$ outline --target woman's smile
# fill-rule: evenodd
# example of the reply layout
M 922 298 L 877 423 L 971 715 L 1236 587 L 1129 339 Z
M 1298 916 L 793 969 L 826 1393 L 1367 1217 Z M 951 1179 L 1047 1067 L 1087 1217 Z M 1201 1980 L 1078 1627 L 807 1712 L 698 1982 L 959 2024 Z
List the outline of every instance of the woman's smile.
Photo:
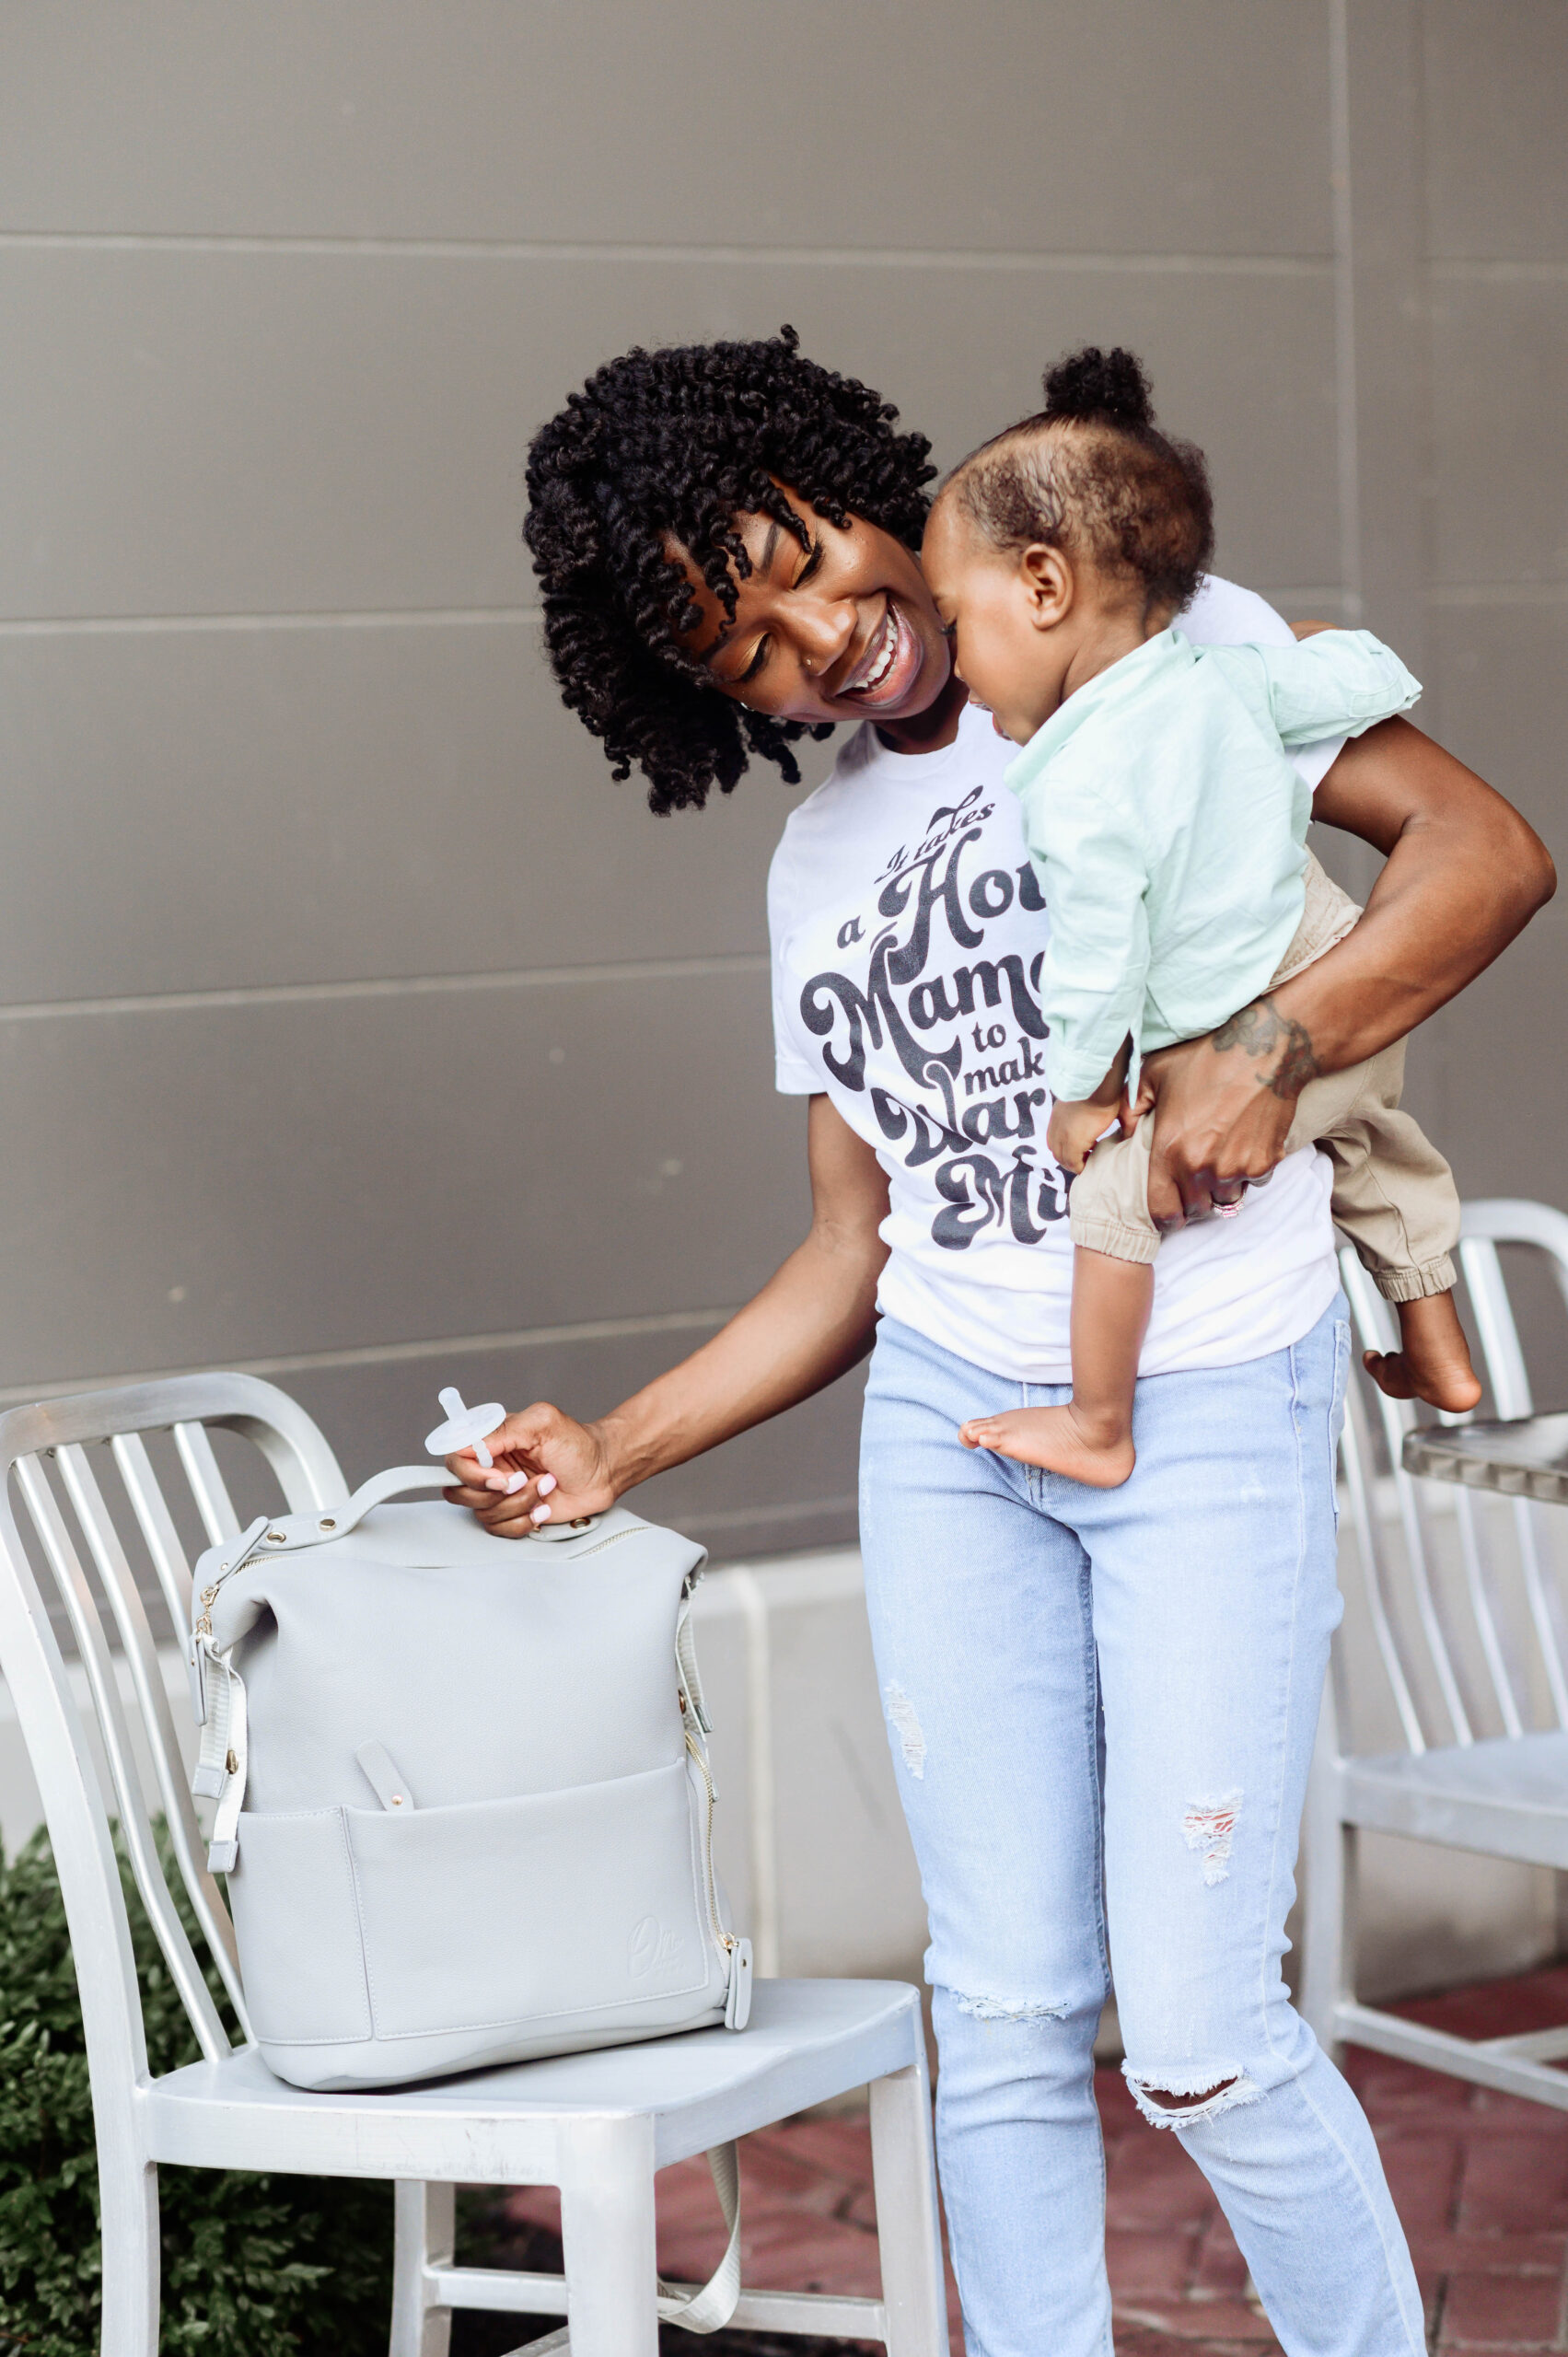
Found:
M 923 651 L 916 633 L 891 595 L 887 596 L 885 612 L 847 676 L 837 685 L 837 698 L 854 698 L 863 708 L 880 711 L 900 706 L 917 681 L 923 665 Z

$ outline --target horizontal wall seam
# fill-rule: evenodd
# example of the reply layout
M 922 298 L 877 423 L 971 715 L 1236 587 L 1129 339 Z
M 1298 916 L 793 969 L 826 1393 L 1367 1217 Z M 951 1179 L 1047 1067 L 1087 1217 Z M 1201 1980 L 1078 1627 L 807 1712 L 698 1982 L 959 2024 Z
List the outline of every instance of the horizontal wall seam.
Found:
M 1426 592 L 1428 605 L 1435 607 L 1459 608 L 1560 605 L 1568 603 L 1568 580 L 1558 581 L 1456 585 L 1443 585 Z
M 0 1005 L 0 1024 L 73 1017 L 176 1013 L 267 1005 L 551 987 L 671 981 L 767 974 L 770 961 L 763 952 L 528 970 L 287 984 L 270 984 L 176 993 L 134 994 Z
M 577 264 L 633 262 L 866 268 L 947 269 L 1304 277 L 1327 277 L 1333 267 L 1330 255 L 1206 254 L 1183 251 L 1148 252 L 1051 251 L 1036 250 L 758 245 L 718 243 L 226 235 L 209 233 L 0 231 L 0 251 L 71 250 L 323 257 L 541 261 Z
M 1434 280 L 1444 283 L 1517 283 L 1568 284 L 1568 261 L 1527 261 L 1499 258 L 1481 259 L 1446 258 L 1430 260 L 1427 270 Z
M 450 1358 L 482 1353 L 715 1329 L 736 1314 L 732 1307 L 691 1309 L 491 1333 L 443 1337 L 225 1362 L 226 1370 L 265 1377 L 399 1365 L 432 1357 Z M 24 1405 L 110 1386 L 141 1384 L 208 1372 L 210 1361 L 199 1366 L 176 1366 L 146 1371 L 101 1373 L 0 1388 L 0 1407 Z
M 796 1522 L 829 1512 L 858 1512 L 858 1498 L 852 1493 L 819 1498 L 710 1512 L 697 1504 L 683 1511 L 682 1519 L 707 1532 L 720 1532 L 773 1524 Z
M 58 636 L 144 635 L 290 630 L 320 632 L 342 628 L 353 630 L 477 625 L 540 625 L 544 610 L 536 604 L 515 607 L 294 610 L 261 610 L 207 615 L 177 613 L 138 616 L 0 618 L 0 639 Z M 1331 600 L 1345 594 L 1339 586 L 1276 586 L 1250 583 L 1271 600 Z
M 269 630 L 323 631 L 336 629 L 369 629 L 397 626 L 530 625 L 542 621 L 542 609 L 535 604 L 512 607 L 297 610 L 134 616 L 0 618 L 0 637 L 91 635 L 143 635 L 170 633 L 227 633 Z

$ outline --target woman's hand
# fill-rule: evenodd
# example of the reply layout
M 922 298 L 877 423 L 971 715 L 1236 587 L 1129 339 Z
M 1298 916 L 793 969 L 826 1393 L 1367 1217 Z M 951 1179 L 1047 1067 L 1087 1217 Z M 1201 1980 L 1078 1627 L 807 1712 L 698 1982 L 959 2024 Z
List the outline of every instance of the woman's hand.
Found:
M 1309 1072 L 1294 1081 L 1288 1033 L 1267 998 L 1249 1007 L 1214 1034 L 1154 1052 L 1143 1063 L 1140 1105 L 1153 1099 L 1155 1126 L 1148 1197 L 1151 1216 L 1161 1230 L 1176 1227 L 1220 1204 L 1236 1202 L 1248 1183 L 1262 1183 L 1281 1160 L 1295 1111 L 1295 1098 Z
M 485 1442 L 494 1458 L 494 1469 L 487 1472 L 470 1449 L 456 1454 L 446 1460 L 457 1486 L 443 1492 L 447 1501 L 470 1507 L 494 1536 L 525 1538 L 544 1522 L 575 1519 L 603 1511 L 615 1503 L 618 1492 L 611 1475 L 610 1448 L 601 1426 L 578 1422 L 550 1404 L 540 1402 L 510 1416 Z M 519 1473 L 527 1478 L 509 1493 L 507 1484 Z

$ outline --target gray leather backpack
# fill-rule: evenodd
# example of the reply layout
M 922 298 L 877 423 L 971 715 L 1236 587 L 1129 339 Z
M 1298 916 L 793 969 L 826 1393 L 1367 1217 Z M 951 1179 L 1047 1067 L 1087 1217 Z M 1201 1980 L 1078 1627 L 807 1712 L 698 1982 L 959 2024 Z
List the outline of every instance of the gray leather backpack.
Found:
M 743 2028 L 749 2005 L 750 1948 L 732 1933 L 711 1857 L 714 1790 L 689 1610 L 703 1550 L 620 1508 L 582 1526 L 545 1526 L 529 1542 L 495 1538 L 457 1505 L 389 1501 L 450 1479 L 439 1467 L 384 1471 L 338 1508 L 257 1521 L 238 1540 L 208 1550 L 197 1566 L 191 1665 L 203 1741 L 194 1790 L 217 1801 L 210 1864 L 226 1875 L 249 2007 L 264 2059 L 282 2078 L 307 2089 L 367 2088 L 719 2024 Z

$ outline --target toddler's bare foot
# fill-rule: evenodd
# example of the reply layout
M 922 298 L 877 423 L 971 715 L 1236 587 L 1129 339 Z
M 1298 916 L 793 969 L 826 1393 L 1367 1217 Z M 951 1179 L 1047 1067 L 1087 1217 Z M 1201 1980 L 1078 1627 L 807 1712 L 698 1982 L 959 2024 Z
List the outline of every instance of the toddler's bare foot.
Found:
M 1450 1292 L 1398 1305 L 1402 1347 L 1397 1352 L 1385 1354 L 1370 1351 L 1364 1354 L 1364 1365 L 1385 1394 L 1395 1399 L 1416 1399 L 1442 1411 L 1461 1411 L 1476 1406 L 1483 1389 L 1472 1368 L 1467 1341 Z
M 1133 1469 L 1134 1451 L 1131 1434 L 1123 1426 L 1096 1429 L 1070 1401 L 1061 1406 L 1016 1410 L 967 1422 L 959 1429 L 959 1437 L 965 1447 L 992 1450 L 1007 1457 L 1057 1472 L 1087 1485 L 1110 1488 L 1125 1483 Z

